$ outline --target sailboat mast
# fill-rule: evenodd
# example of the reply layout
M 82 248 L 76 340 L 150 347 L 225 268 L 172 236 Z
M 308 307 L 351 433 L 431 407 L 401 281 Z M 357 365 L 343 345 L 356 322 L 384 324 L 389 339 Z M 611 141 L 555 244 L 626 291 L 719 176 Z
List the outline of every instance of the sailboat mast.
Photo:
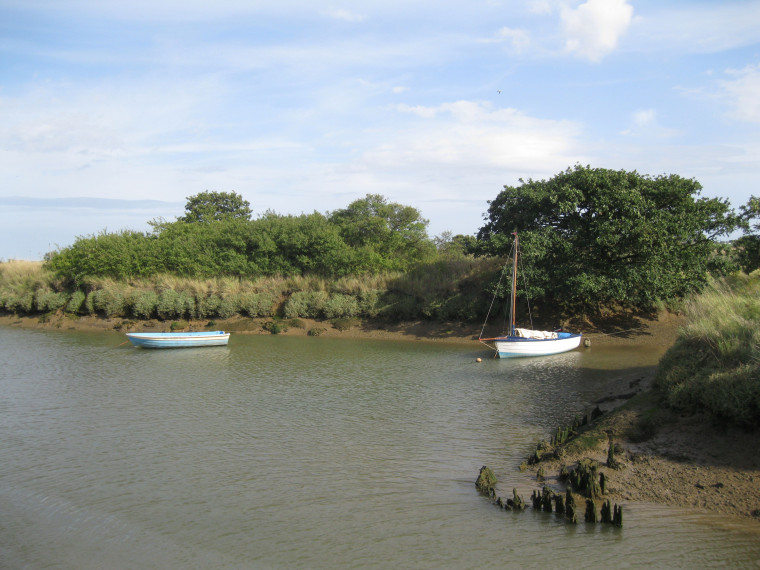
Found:
M 510 329 L 509 333 L 512 337 L 515 333 L 516 303 L 517 273 L 518 257 L 518 237 L 516 232 L 513 232 L 514 240 L 514 253 L 513 260 L 512 283 L 511 297 L 510 316 Z

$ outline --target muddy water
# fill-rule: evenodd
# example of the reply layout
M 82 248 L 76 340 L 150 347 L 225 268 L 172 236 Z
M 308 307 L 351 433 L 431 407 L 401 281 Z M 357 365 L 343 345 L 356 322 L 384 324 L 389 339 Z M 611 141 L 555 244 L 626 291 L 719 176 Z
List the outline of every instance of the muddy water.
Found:
M 479 346 L 233 335 L 228 347 L 155 351 L 131 348 L 122 335 L 0 329 L 0 568 L 483 568 L 564 566 L 755 567 L 760 559 L 760 530 L 756 523 L 724 520 L 688 511 L 638 504 L 625 505 L 625 528 L 564 524 L 551 515 L 530 510 L 518 515 L 501 511 L 475 492 L 474 479 L 484 463 L 513 478 L 507 484 L 529 495 L 534 485 L 515 468 L 535 442 L 604 393 L 611 375 L 641 373 L 658 361 L 658 352 L 595 348 L 549 358 L 512 361 L 474 358 L 489 355 Z

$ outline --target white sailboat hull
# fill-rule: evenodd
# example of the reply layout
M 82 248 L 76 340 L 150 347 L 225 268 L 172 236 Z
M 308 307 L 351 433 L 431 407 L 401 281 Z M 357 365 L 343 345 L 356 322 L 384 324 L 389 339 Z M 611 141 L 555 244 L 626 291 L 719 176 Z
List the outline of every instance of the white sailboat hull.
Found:
M 566 352 L 575 349 L 580 345 L 582 334 L 577 334 L 561 332 L 557 334 L 557 338 L 539 339 L 514 336 L 507 336 L 491 339 L 495 346 L 500 358 L 508 358 L 534 356 L 544 356 Z

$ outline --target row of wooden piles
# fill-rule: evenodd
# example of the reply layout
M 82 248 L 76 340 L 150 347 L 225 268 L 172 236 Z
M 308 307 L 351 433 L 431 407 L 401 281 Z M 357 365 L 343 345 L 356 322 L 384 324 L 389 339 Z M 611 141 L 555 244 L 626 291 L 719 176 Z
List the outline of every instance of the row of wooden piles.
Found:
M 579 519 L 575 496 L 571 490 L 571 487 L 586 496 L 583 520 L 589 523 L 606 523 L 621 527 L 623 523 L 623 507 L 616 504 L 612 505 L 609 499 L 601 500 L 601 509 L 596 502 L 606 491 L 606 484 L 603 472 L 597 475 L 596 461 L 584 460 L 573 471 L 568 471 L 565 478 L 569 482 L 565 493 L 558 493 L 544 485 L 540 492 L 535 489 L 531 497 L 533 509 L 556 514 L 563 517 L 570 523 L 576 524 Z M 496 496 L 495 487 L 497 480 L 490 467 L 483 466 L 476 481 L 476 486 L 479 492 L 490 497 L 496 505 L 503 509 L 521 511 L 525 509 L 527 505 L 513 487 L 512 498 L 505 500 Z

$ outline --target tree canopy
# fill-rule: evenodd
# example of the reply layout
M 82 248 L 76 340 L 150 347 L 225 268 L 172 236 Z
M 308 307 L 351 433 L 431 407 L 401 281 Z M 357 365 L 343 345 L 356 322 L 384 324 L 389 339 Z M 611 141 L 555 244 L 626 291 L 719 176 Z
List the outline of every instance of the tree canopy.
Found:
M 521 240 L 528 294 L 534 299 L 552 300 L 562 309 L 593 311 L 601 307 L 651 308 L 657 301 L 681 297 L 700 288 L 706 281 L 714 237 L 728 234 L 739 222 L 726 200 L 698 198 L 702 188 L 697 181 L 674 175 L 655 176 L 576 165 L 548 180 L 520 180 L 520 186 L 507 186 L 489 205 L 486 224 L 478 232 L 482 253 L 505 255 L 509 253 L 512 232 L 517 231 Z
M 236 219 L 249 220 L 252 213 L 249 202 L 240 195 L 233 192 L 215 192 L 205 191 L 187 198 L 184 216 L 178 218 L 178 221 L 189 223 L 206 223 L 223 220 Z
M 743 271 L 749 273 L 760 268 L 760 198 L 751 196 L 747 204 L 740 208 L 742 221 L 744 224 L 744 235 L 734 242 L 735 254 L 738 262 Z M 754 221 L 754 225 L 749 224 Z
M 338 227 L 340 234 L 347 245 L 363 253 L 370 265 L 377 265 L 370 260 L 384 259 L 392 263 L 385 268 L 392 270 L 406 270 L 414 263 L 432 255 L 435 249 L 427 234 L 428 220 L 424 219 L 416 208 L 386 201 L 382 195 L 368 194 L 364 198 L 354 201 L 346 208 L 334 211 L 329 217 L 329 221 Z

